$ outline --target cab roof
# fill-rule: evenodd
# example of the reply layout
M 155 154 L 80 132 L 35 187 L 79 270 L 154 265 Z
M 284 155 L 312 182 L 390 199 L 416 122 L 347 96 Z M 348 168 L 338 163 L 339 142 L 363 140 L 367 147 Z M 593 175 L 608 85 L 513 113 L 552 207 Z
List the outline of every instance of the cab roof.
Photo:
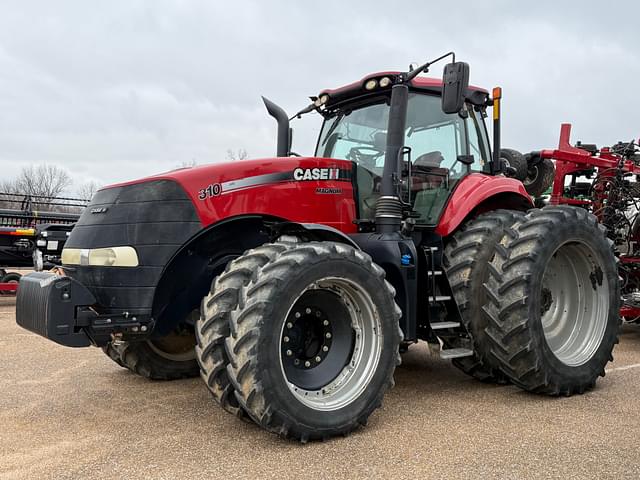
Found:
M 378 94 L 386 90 L 390 90 L 393 82 L 389 86 L 385 87 L 378 86 L 372 90 L 366 90 L 365 85 L 368 81 L 374 79 L 379 81 L 382 78 L 387 77 L 393 80 L 398 77 L 402 72 L 396 71 L 381 71 L 383 72 L 372 73 L 364 77 L 360 80 L 334 89 L 326 89 L 321 91 L 318 96 L 328 95 L 327 105 L 335 104 L 348 99 L 357 97 L 366 94 Z M 410 87 L 414 90 L 422 91 L 435 94 L 441 94 L 443 82 L 440 78 L 418 76 L 410 81 Z M 470 85 L 467 91 L 467 98 L 473 104 L 482 105 L 489 99 L 489 91 L 480 87 Z

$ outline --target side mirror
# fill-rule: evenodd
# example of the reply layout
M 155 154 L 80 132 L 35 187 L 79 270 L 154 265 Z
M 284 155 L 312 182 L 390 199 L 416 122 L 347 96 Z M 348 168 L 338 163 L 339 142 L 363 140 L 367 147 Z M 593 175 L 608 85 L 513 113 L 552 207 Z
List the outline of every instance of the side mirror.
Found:
M 453 62 L 445 65 L 443 73 L 442 108 L 444 113 L 451 114 L 457 113 L 463 108 L 465 99 L 465 94 L 467 90 L 469 82 L 469 65 L 464 62 Z

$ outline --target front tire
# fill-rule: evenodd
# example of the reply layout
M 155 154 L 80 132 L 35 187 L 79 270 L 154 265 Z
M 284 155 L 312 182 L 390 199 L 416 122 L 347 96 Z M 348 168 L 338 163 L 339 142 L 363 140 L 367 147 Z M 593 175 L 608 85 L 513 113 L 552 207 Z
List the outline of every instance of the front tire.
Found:
M 233 386 L 230 382 L 227 372 L 227 367 L 229 360 L 224 343 L 230 332 L 230 312 L 237 308 L 240 290 L 248 285 L 259 268 L 263 266 L 276 255 L 286 249 L 285 245 L 277 244 L 269 244 L 248 251 L 243 255 L 228 263 L 223 273 L 216 277 L 212 283 L 210 292 L 202 301 L 200 318 L 196 325 L 196 335 L 197 341 L 196 352 L 201 371 L 201 375 L 214 399 L 224 410 L 241 418 L 246 418 L 246 414 L 236 399 Z
M 612 242 L 606 237 L 604 228 L 595 217 L 583 209 L 565 206 L 551 206 L 538 210 L 532 210 L 523 221 L 507 232 L 490 267 L 490 275 L 487 285 L 488 301 L 484 309 L 488 323 L 487 337 L 492 343 L 491 354 L 501 370 L 515 384 L 528 391 L 553 395 L 572 395 L 593 388 L 598 376 L 604 376 L 606 363 L 613 359 L 612 350 L 617 341 L 619 325 L 620 289 L 616 258 L 612 250 Z
M 153 380 L 172 380 L 196 377 L 200 372 L 195 353 L 195 338 L 192 330 L 184 326 L 164 337 L 141 341 L 127 342 L 111 342 L 103 347 L 103 352 L 112 360 L 120 366 L 129 370 L 145 378 Z
M 227 370 L 239 402 L 255 422 L 270 431 L 304 442 L 348 433 L 364 424 L 372 412 L 381 405 L 384 393 L 393 386 L 393 373 L 400 360 L 398 351 L 402 336 L 398 323 L 400 310 L 395 303 L 393 289 L 384 279 L 384 271 L 372 262 L 369 256 L 347 245 L 327 242 L 280 244 L 285 248 L 269 257 L 269 261 L 257 269 L 250 283 L 241 289 L 237 309 L 230 314 L 230 335 L 226 341 L 226 351 L 230 362 Z

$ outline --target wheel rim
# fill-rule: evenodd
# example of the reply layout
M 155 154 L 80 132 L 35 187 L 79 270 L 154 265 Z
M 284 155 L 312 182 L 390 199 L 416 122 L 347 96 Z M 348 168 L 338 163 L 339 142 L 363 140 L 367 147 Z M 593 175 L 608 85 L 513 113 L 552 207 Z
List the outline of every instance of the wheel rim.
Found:
M 580 241 L 565 242 L 558 248 L 547 264 L 542 281 L 541 300 L 542 325 L 547 344 L 554 354 L 562 363 L 573 367 L 583 365 L 593 357 L 601 344 L 606 329 L 609 312 L 609 288 L 601 260 L 590 247 Z
M 307 286 L 294 302 L 288 312 L 280 334 L 280 366 L 290 392 L 302 403 L 316 410 L 328 411 L 340 409 L 356 400 L 371 381 L 379 362 L 382 349 L 382 339 L 379 315 L 374 303 L 369 294 L 352 281 L 343 278 L 326 277 Z
M 523 182 L 524 186 L 528 186 L 534 183 L 538 177 L 539 173 L 539 169 L 537 165 L 527 170 L 527 176 Z
M 175 332 L 163 337 L 146 341 L 151 350 L 161 357 L 171 361 L 182 362 L 196 360 L 195 346 L 196 342 L 195 337 L 191 332 L 185 331 L 179 332 Z

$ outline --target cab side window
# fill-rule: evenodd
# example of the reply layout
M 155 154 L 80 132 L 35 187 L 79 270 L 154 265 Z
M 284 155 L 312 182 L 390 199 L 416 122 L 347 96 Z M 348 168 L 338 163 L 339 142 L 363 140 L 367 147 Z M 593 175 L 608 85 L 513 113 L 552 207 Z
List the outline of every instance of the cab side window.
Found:
M 469 116 L 467 119 L 467 124 L 469 140 L 469 154 L 474 156 L 474 163 L 471 167 L 472 170 L 478 171 L 482 171 L 485 165 L 489 162 L 490 158 L 485 127 L 481 113 L 476 111 L 472 106 L 468 106 Z

